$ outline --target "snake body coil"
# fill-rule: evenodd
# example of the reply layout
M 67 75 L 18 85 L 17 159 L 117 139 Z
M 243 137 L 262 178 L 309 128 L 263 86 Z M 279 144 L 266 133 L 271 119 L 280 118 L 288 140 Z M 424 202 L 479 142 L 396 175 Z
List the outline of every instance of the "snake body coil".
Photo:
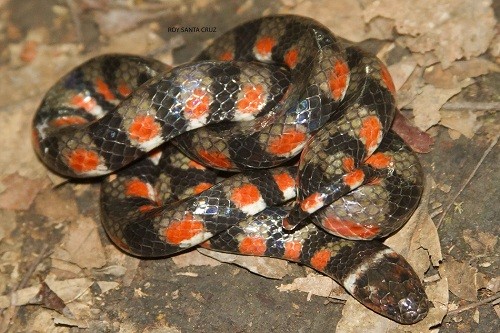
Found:
M 169 255 L 198 244 L 216 250 L 287 259 L 307 265 L 334 278 L 364 305 L 396 321 L 407 324 L 419 321 L 428 313 L 428 302 L 418 276 L 401 256 L 377 241 L 357 241 L 386 236 L 403 226 L 417 205 L 422 191 L 422 172 L 417 157 L 390 128 L 394 114 L 394 86 L 386 67 L 377 59 L 352 46 L 343 46 L 327 28 L 308 18 L 287 15 L 261 18 L 241 25 L 218 38 L 192 62 L 172 69 L 155 60 L 129 55 L 106 55 L 94 58 L 71 71 L 50 89 L 33 120 L 33 142 L 38 155 L 48 167 L 67 177 L 91 177 L 116 172 L 104 181 L 100 192 L 103 224 L 110 238 L 122 249 L 137 256 L 153 257 Z M 216 170 L 238 172 L 222 178 Z

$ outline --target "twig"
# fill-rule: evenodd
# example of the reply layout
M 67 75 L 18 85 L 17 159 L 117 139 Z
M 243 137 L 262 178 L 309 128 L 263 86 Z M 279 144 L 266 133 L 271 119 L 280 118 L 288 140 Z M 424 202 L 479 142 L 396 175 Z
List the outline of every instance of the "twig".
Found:
M 500 293 L 497 293 L 494 295 L 479 301 L 467 305 L 448 312 L 446 316 L 451 316 L 456 315 L 460 313 L 480 306 L 489 303 L 493 302 L 498 299 L 500 298 Z
M 455 195 L 450 202 L 444 211 L 436 225 L 436 228 L 439 229 L 445 217 L 457 198 L 462 192 L 469 183 L 474 176 L 486 157 L 497 143 L 500 135 L 497 134 L 497 135 L 492 141 L 489 147 L 484 151 L 483 155 L 475 167 L 472 172 L 466 180 L 462 185 L 460 189 Z
M 469 102 L 464 101 L 460 102 L 448 102 L 443 105 L 441 109 L 444 110 L 461 110 L 482 111 L 488 111 L 493 110 L 500 111 L 500 102 Z
M 81 27 L 81 23 L 79 17 L 79 12 L 73 0 L 66 0 L 67 5 L 70 11 L 72 20 L 74 25 L 76 35 L 78 43 L 83 45 L 83 36 Z
M 446 111 L 461 111 L 465 110 L 470 111 L 500 111 L 500 102 L 474 102 L 463 101 L 459 102 L 448 102 L 444 104 L 441 108 L 441 110 Z M 414 110 L 411 106 L 405 106 L 400 110 L 409 111 Z
M 31 264 L 29 268 L 22 279 L 13 290 L 11 293 L 11 304 L 4 316 L 0 322 L 0 333 L 8 332 L 7 331 L 11 323 L 11 319 L 15 317 L 18 309 L 15 305 L 15 293 L 19 290 L 24 288 L 35 271 L 38 266 L 41 262 L 46 256 L 49 248 L 49 244 L 44 244 L 40 252 L 35 260 Z M 1 311 L 0 315 L 4 314 L 5 311 Z

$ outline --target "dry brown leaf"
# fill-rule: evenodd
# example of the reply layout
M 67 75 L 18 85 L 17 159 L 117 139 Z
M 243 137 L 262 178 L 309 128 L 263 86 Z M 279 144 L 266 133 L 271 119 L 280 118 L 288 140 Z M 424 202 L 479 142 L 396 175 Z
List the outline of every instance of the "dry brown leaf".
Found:
M 67 195 L 64 195 L 59 191 L 52 188 L 48 188 L 40 193 L 35 200 L 35 211 L 39 214 L 45 216 L 49 219 L 49 222 L 58 222 L 66 220 L 75 220 L 78 216 L 78 209 L 75 198 L 73 197 L 68 198 Z
M 71 311 L 66 305 L 64 301 L 44 282 L 42 282 L 39 289 L 39 292 L 30 300 L 30 304 L 38 304 L 42 305 L 46 308 L 54 310 L 60 313 L 69 318 L 75 318 Z
M 165 45 L 165 41 L 147 27 L 141 27 L 132 31 L 116 36 L 110 41 L 108 45 L 102 48 L 101 53 L 127 53 L 143 55 L 147 54 L 153 50 L 163 47 Z
M 308 294 L 308 300 L 312 294 L 313 295 L 324 297 L 332 297 L 336 299 L 345 300 L 348 298 L 348 295 L 344 288 L 330 278 L 326 276 L 313 273 L 303 277 L 295 278 L 292 283 L 288 284 L 282 284 L 276 288 L 281 292 L 298 291 L 304 292 Z
M 472 78 L 492 72 L 499 72 L 499 66 L 486 59 L 478 58 L 464 61 L 454 61 L 449 68 L 445 69 L 439 64 L 434 65 L 427 68 L 424 74 L 424 78 L 426 82 L 438 88 L 450 89 L 456 86 L 458 82 L 462 81 L 469 78 Z
M 128 255 L 122 251 L 120 251 L 114 244 L 110 244 L 105 247 L 105 254 L 108 259 L 105 267 L 95 270 L 100 273 L 111 275 L 117 277 L 122 277 L 122 284 L 125 286 L 130 286 L 132 283 L 135 276 L 141 260 L 135 257 Z
M 90 288 L 93 282 L 91 280 L 84 278 L 71 279 L 59 281 L 54 280 L 54 276 L 50 275 L 44 280 L 50 288 L 66 303 L 70 302 L 77 298 Z M 37 285 L 31 287 L 25 288 L 17 291 L 12 294 L 0 296 L 0 308 L 6 308 L 10 306 L 12 301 L 12 305 L 19 306 L 28 304 L 31 299 L 36 296 L 41 286 Z
M 363 11 L 360 3 L 356 1 L 332 1 L 328 0 L 312 1 L 310 0 L 301 2 L 293 8 L 285 8 L 279 13 L 286 14 L 295 14 L 309 16 L 314 12 L 314 18 L 328 27 L 337 35 L 353 42 L 359 42 L 371 38 L 382 39 L 389 39 L 391 36 L 393 23 L 384 19 L 382 20 L 373 20 L 367 28 L 362 15 Z M 318 8 L 328 8 L 328 10 L 318 10 Z M 389 23 L 390 28 L 387 27 Z
M 0 195 L 0 209 L 21 210 L 27 210 L 31 205 L 40 190 L 48 183 L 42 179 L 31 179 L 21 176 L 17 173 L 8 175 L 1 180 L 1 185 L 4 189 Z
M 445 111 L 441 111 L 439 112 L 441 119 L 440 124 L 448 128 L 451 139 L 458 139 L 462 135 L 468 138 L 472 138 L 477 131 L 482 125 L 482 122 L 478 122 L 478 113 L 470 111 L 454 111 L 449 110 Z
M 407 57 L 399 62 L 391 65 L 388 68 L 394 83 L 397 92 L 409 78 L 414 71 L 417 65 L 416 60 L 412 57 Z
M 415 125 L 422 130 L 425 131 L 440 122 L 441 118 L 439 111 L 443 104 L 447 102 L 450 98 L 459 93 L 462 89 L 474 82 L 471 80 L 465 80 L 459 83 L 458 83 L 456 87 L 449 89 L 445 89 L 437 88 L 431 85 L 426 85 L 421 92 L 413 101 L 413 112 Z
M 392 124 L 391 129 L 399 135 L 404 141 L 407 145 L 411 147 L 413 151 L 420 153 L 427 153 L 431 151 L 431 147 L 434 143 L 434 140 L 429 133 L 423 132 L 414 125 L 397 109 Z
M 220 261 L 214 259 L 208 256 L 204 255 L 197 251 L 192 251 L 178 255 L 172 257 L 172 261 L 175 263 L 178 268 L 182 268 L 190 266 L 212 266 L 212 267 L 220 265 Z
M 51 258 L 55 260 L 59 260 L 64 261 L 78 265 L 81 268 L 98 268 L 103 267 L 106 263 L 106 261 L 103 247 L 99 237 L 98 230 L 100 227 L 93 219 L 86 217 L 82 217 L 79 219 L 71 223 L 67 231 L 60 247 L 56 249 Z
M 396 98 L 396 104 L 399 109 L 402 109 L 409 105 L 414 100 L 418 93 L 421 90 L 425 83 L 422 77 L 424 70 L 421 66 L 416 66 L 412 73 L 411 73 L 409 77 L 397 91 Z
M 15 118 L 31 118 L 41 100 L 42 95 L 49 87 L 55 83 L 57 79 L 70 69 L 82 62 L 84 58 L 78 55 L 79 51 L 78 45 L 64 44 L 49 45 L 41 44 L 38 48 L 38 55 L 30 64 L 20 67 L 6 70 L 0 77 L 0 108 L 8 107 Z M 16 125 L 23 126 L 19 129 L 26 133 L 25 138 L 31 137 L 31 130 L 27 121 Z M 29 140 L 23 140 L 26 145 L 31 146 Z M 19 135 L 14 138 L 18 140 Z
M 477 268 L 473 267 L 466 263 L 459 262 L 449 255 L 441 266 L 440 269 L 441 274 L 448 279 L 449 289 L 453 294 L 462 299 L 470 301 L 477 301 L 477 291 L 484 285 L 480 275 L 479 277 Z
M 71 319 L 64 316 L 56 315 L 53 316 L 53 321 L 54 325 L 58 326 L 71 327 L 75 327 L 79 328 L 84 329 L 89 327 L 87 320 L 83 320 Z
M 110 281 L 97 281 L 97 285 L 98 285 L 101 291 L 101 294 L 103 294 L 109 291 L 109 290 L 116 289 L 119 285 L 119 283 L 118 282 Z
M 116 8 L 106 11 L 94 11 L 94 21 L 98 24 L 100 32 L 104 35 L 109 36 L 133 29 L 140 24 L 144 22 L 166 17 L 172 14 L 167 11 L 153 12 L 138 10 L 134 10 L 122 8 Z
M 7 210 L 0 210 L 0 243 L 5 238 L 9 237 L 11 233 L 16 227 L 16 216 L 15 212 Z M 1 259 L 4 260 L 4 258 Z
M 495 253 L 495 247 L 498 240 L 498 236 L 488 233 L 480 231 L 481 232 L 475 232 L 469 229 L 463 230 L 463 237 L 465 241 L 472 249 L 476 254 Z
M 430 51 L 436 54 L 442 63 L 444 68 L 448 67 L 453 61 L 464 57 L 468 59 L 486 52 L 495 34 L 494 28 L 496 23 L 490 1 L 466 0 L 462 1 L 448 0 L 426 0 L 417 2 L 410 0 L 381 0 L 372 2 L 365 8 L 364 14 L 367 21 L 379 16 L 389 18 L 395 21 L 396 30 L 401 34 L 405 35 L 398 38 L 398 42 L 408 47 L 413 51 L 423 53 Z
M 205 255 L 222 262 L 234 264 L 244 268 L 254 273 L 268 278 L 277 279 L 282 279 L 289 271 L 288 266 L 288 262 L 284 260 L 265 257 L 260 257 L 240 255 L 218 252 L 200 248 L 198 251 Z

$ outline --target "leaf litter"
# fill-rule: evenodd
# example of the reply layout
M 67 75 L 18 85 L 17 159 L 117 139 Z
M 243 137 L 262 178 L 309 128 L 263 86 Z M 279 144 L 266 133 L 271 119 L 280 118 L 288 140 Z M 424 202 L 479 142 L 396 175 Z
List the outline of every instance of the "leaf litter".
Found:
M 48 293 L 55 293 L 78 319 L 91 319 L 89 304 L 96 302 L 96 296 L 87 291 L 95 282 L 102 293 L 130 286 L 136 274 L 140 261 L 120 252 L 106 241 L 104 246 L 96 219 L 78 215 L 76 204 L 55 191 L 48 184 L 60 184 L 61 180 L 46 170 L 36 158 L 28 140 L 19 143 L 19 137 L 29 138 L 29 121 L 43 93 L 55 80 L 72 67 L 96 53 L 81 54 L 81 46 L 72 42 L 49 44 L 50 33 L 44 27 L 34 28 L 25 37 L 11 24 L 8 31 L 7 57 L 2 53 L 0 68 L 0 116 L 5 132 L 0 159 L 0 212 L 5 223 L 0 228 L 0 254 L 4 260 L 3 267 L 18 267 L 9 274 L 0 274 L 2 285 L 11 287 L 19 277 L 20 247 L 16 245 L 15 225 L 19 212 L 34 207 L 36 213 L 47 218 L 54 227 L 63 229 L 63 238 L 50 255 L 51 270 L 42 283 L 16 290 L 2 289 L 0 304 L 3 309 L 11 307 L 14 296 L 16 306 L 29 303 L 40 291 L 40 285 Z M 498 63 L 477 56 L 488 53 L 497 58 L 499 50 L 491 1 L 450 1 L 426 0 L 421 2 L 392 0 L 350 2 L 306 1 L 282 1 L 281 12 L 306 15 L 319 5 L 326 10 L 315 11 L 315 17 L 344 38 L 357 42 L 372 38 L 387 41 L 379 56 L 387 62 L 399 92 L 398 105 L 423 132 L 439 125 L 449 129 L 450 138 L 457 139 L 462 135 L 471 139 L 482 126 L 482 113 L 478 111 L 447 108 L 450 100 L 480 76 L 498 71 Z M 485 289 L 498 294 L 498 278 L 479 273 L 475 267 L 448 256 L 443 264 L 437 231 L 428 214 L 425 200 L 405 228 L 387 241 L 411 262 L 421 277 L 432 266 L 440 273 L 426 278 L 426 290 L 434 305 L 428 318 L 413 327 L 405 326 L 406 331 L 425 331 L 440 324 L 448 308 L 448 288 L 466 301 L 476 301 L 478 290 Z M 93 19 L 106 39 L 99 52 L 126 52 L 148 54 L 168 43 L 157 35 L 158 25 L 147 23 L 167 14 L 161 11 L 108 8 L 101 1 L 82 1 L 80 9 L 93 10 Z M 337 331 L 348 332 L 352 323 L 380 332 L 398 331 L 398 326 L 368 311 L 351 299 L 329 278 L 311 273 L 276 288 L 289 292 L 300 290 L 310 295 L 347 299 Z M 221 261 L 235 263 L 258 274 L 278 279 L 290 273 L 289 264 L 280 260 L 215 254 L 202 249 L 188 253 L 173 260 L 179 268 L 195 265 L 216 266 Z M 489 265 L 488 258 L 496 246 L 497 236 L 481 232 L 478 237 L 466 229 L 463 236 L 470 249 L 483 258 L 482 265 Z M 39 310 L 30 322 L 35 327 L 53 328 L 55 324 L 82 327 L 87 326 L 67 316 L 47 315 Z M 392 51 L 403 48 L 410 50 L 402 59 L 391 60 Z M 187 16 L 190 9 L 181 5 L 171 12 Z M 425 140 L 421 151 L 430 151 L 431 142 Z M 162 59 L 173 60 L 170 50 L 161 55 Z M 100 280 L 104 276 L 113 276 L 120 282 Z M 133 20 L 123 21 L 124 13 L 135 16 Z M 196 9 L 202 11 L 211 5 L 209 1 Z M 67 12 L 59 7 L 58 11 L 64 16 Z M 414 131 L 409 137 L 416 137 L 420 134 Z M 331 15 L 332 10 L 343 14 Z

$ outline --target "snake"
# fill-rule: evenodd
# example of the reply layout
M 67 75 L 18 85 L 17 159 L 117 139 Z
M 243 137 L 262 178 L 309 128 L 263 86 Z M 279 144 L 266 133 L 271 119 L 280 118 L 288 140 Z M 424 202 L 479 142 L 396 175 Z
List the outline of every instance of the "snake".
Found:
M 34 116 L 32 124 L 32 142 L 38 157 L 50 169 L 67 178 L 102 178 L 100 205 L 103 226 L 111 240 L 123 251 L 139 257 L 166 257 L 196 246 L 239 254 L 280 258 L 306 265 L 336 280 L 360 303 L 380 314 L 402 324 L 411 324 L 422 320 L 429 312 L 429 302 L 419 277 L 404 258 L 378 240 L 392 234 L 404 225 L 418 205 L 423 189 L 422 168 L 416 155 L 391 128 L 395 112 L 395 87 L 387 68 L 379 59 L 356 46 L 341 40 L 322 24 L 310 18 L 292 15 L 274 15 L 246 22 L 221 35 L 192 60 L 173 68 L 151 58 L 127 54 L 106 54 L 92 58 L 67 73 L 48 90 Z

